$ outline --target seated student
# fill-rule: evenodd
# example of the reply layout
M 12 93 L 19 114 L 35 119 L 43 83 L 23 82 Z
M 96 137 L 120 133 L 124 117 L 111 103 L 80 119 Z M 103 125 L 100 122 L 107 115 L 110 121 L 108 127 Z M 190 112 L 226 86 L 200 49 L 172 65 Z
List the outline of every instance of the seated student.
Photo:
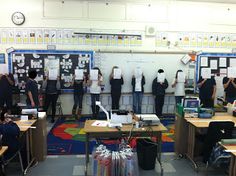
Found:
M 20 144 L 18 138 L 20 134 L 20 130 L 19 128 L 11 119 L 4 116 L 7 112 L 7 110 L 8 109 L 4 108 L 0 110 L 1 115 L 0 116 L 0 135 L 2 135 L 2 145 L 4 146 L 8 146 L 8 148 L 5 154 L 4 155 L 4 160 L 8 160 L 9 159 L 16 153 L 20 146 Z
M 214 102 L 216 91 L 216 82 L 214 77 L 212 77 L 209 79 L 203 79 L 202 76 L 201 76 L 197 83 L 197 84 L 199 88 L 199 96 L 201 103 L 202 104 L 204 108 L 213 108 L 214 106 Z
M 223 79 L 223 85 L 226 96 L 226 101 L 229 103 L 233 103 L 234 101 L 235 99 L 236 101 L 236 80 L 235 78 L 231 78 L 225 77 Z
M 60 79 L 58 76 L 57 80 L 49 80 L 47 76 L 46 76 L 44 80 L 42 85 L 42 89 L 45 90 L 46 97 L 45 98 L 45 102 L 44 109 L 46 113 L 51 103 L 52 112 L 51 121 L 51 123 L 54 123 L 55 120 L 56 106 L 57 101 L 58 97 L 58 92 L 61 88 Z

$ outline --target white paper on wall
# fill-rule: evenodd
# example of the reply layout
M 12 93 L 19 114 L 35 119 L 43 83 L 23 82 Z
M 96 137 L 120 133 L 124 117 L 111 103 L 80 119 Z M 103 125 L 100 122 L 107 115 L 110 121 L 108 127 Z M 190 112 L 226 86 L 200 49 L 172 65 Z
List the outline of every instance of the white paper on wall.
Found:
M 0 64 L 0 74 L 8 74 L 9 73 L 8 66 L 7 64 Z
M 116 69 L 115 67 L 114 72 L 113 78 L 116 79 L 121 79 L 121 69 L 117 68 Z
M 48 76 L 49 80 L 57 80 L 58 74 L 58 69 L 49 69 L 49 75 Z
M 230 67 L 236 67 L 236 58 L 230 58 Z
M 83 69 L 75 69 L 75 80 L 83 80 Z
M 217 66 L 218 62 L 217 60 L 210 60 L 210 68 L 213 70 L 217 70 L 218 68 L 218 64 Z
M 211 78 L 211 68 L 202 68 L 201 71 L 201 75 L 203 79 L 207 79 Z
M 177 78 L 177 82 L 185 82 L 185 73 L 183 72 L 178 72 Z
M 226 58 L 222 57 L 219 59 L 219 67 L 226 67 L 227 66 L 227 62 Z
M 162 83 L 164 82 L 165 78 L 165 73 L 158 73 L 157 76 L 157 82 Z
M 228 67 L 227 70 L 227 77 L 230 78 L 236 78 L 236 67 Z
M 94 69 L 90 70 L 90 80 L 98 80 L 98 70 Z
M 207 68 L 208 64 L 208 57 L 201 57 L 201 66 L 204 66 L 202 67 L 206 66 Z

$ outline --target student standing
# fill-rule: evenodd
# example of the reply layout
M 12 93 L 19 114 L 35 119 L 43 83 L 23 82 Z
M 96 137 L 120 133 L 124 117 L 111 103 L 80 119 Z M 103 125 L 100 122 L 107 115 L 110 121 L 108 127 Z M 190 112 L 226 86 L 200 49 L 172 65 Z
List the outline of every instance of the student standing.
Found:
M 28 72 L 29 77 L 27 82 L 26 85 L 26 90 L 25 88 L 26 96 L 27 96 L 26 103 L 28 108 L 38 108 L 39 103 L 38 94 L 38 85 L 36 81 L 35 82 L 35 77 L 36 79 L 37 74 L 36 70 L 29 70 L 29 74 Z
M 100 107 L 96 106 L 96 101 L 99 101 L 100 97 L 101 90 L 101 86 L 103 81 L 103 77 L 101 72 L 99 68 L 98 67 L 94 67 L 93 70 L 97 73 L 99 74 L 93 74 L 96 76 L 92 76 L 91 73 L 90 73 L 88 81 L 88 86 L 90 87 L 91 101 L 91 105 L 93 117 L 91 118 L 97 119 L 99 112 L 99 108 Z M 94 78 L 95 77 L 97 78 Z
M 178 70 L 176 73 L 175 77 L 172 84 L 172 88 L 175 88 L 175 93 L 174 91 L 175 97 L 175 101 L 177 106 L 177 102 L 178 103 L 180 104 L 183 97 L 184 99 L 185 93 L 185 81 L 186 83 L 185 77 L 183 78 L 181 78 L 182 79 L 184 80 L 180 80 L 180 76 L 180 74 L 181 74 L 185 75 L 184 74 L 182 70 Z
M 152 94 L 154 95 L 155 99 L 155 105 L 156 115 L 159 117 L 163 116 L 162 115 L 162 111 L 164 103 L 165 91 L 168 87 L 168 82 L 165 78 L 164 74 L 164 70 L 163 69 L 159 69 L 158 72 L 157 77 L 153 80 L 152 85 Z
M 46 113 L 51 103 L 52 114 L 51 119 L 51 123 L 54 123 L 55 119 L 56 109 L 56 105 L 58 97 L 58 92 L 59 92 L 61 88 L 60 77 L 57 78 L 57 80 L 48 80 L 50 79 L 46 76 L 44 80 L 42 85 L 42 89 L 45 90 L 45 96 L 44 109 Z
M 223 84 L 224 90 L 226 94 L 226 101 L 230 103 L 231 103 L 235 102 L 233 101 L 236 100 L 236 79 L 234 78 L 230 78 L 224 77 L 223 80 Z
M 82 110 L 82 106 L 84 91 L 84 87 L 86 84 L 86 78 L 84 75 L 83 80 L 75 80 L 75 76 L 74 74 L 72 81 L 72 85 L 74 89 L 74 103 L 72 111 L 72 113 L 75 117 L 77 111 L 77 118 L 80 118 Z
M 111 91 L 112 107 L 112 110 L 116 109 L 117 111 L 119 108 L 119 104 L 121 93 L 121 88 L 124 82 L 123 80 L 123 76 L 121 75 L 117 75 L 121 77 L 120 78 L 116 78 L 114 74 L 115 69 L 120 69 L 116 66 L 115 65 L 112 69 L 112 71 L 110 75 L 110 79 Z
M 141 114 L 142 100 L 144 91 L 145 79 L 145 78 L 141 70 L 140 71 L 140 75 L 139 73 L 135 73 L 132 77 L 132 83 L 131 81 L 133 96 L 133 109 L 134 113 L 139 114 Z M 138 72 L 137 68 L 135 71 L 136 72 Z
M 14 85 L 15 84 L 14 79 L 12 74 L 6 74 L 4 75 L 0 74 L 0 108 L 3 108 L 6 103 L 6 105 L 7 109 L 11 109 L 12 105 L 12 89 Z
M 199 88 L 199 96 L 201 103 L 202 104 L 204 108 L 213 108 L 214 106 L 214 102 L 216 90 L 216 82 L 214 77 L 212 77 L 208 79 L 203 79 L 202 76 L 201 76 L 197 83 L 199 84 L 197 84 Z

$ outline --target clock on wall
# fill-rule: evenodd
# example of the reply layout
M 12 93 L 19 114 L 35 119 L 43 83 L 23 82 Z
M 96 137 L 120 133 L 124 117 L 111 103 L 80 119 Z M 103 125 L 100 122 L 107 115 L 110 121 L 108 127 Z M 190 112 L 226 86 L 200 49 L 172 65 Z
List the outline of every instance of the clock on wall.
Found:
M 13 13 L 11 18 L 13 23 L 16 25 L 22 25 L 25 21 L 25 17 L 23 13 L 19 12 L 15 12 Z

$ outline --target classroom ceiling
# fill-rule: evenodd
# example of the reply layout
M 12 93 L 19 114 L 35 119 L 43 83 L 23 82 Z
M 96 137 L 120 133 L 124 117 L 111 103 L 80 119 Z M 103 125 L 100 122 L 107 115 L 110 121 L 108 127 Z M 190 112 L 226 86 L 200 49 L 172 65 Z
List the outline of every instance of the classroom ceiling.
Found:
M 236 4 L 236 0 L 176 0 L 179 1 L 186 1 L 199 2 L 208 2 L 221 3 L 225 3 L 225 4 L 229 3 Z

